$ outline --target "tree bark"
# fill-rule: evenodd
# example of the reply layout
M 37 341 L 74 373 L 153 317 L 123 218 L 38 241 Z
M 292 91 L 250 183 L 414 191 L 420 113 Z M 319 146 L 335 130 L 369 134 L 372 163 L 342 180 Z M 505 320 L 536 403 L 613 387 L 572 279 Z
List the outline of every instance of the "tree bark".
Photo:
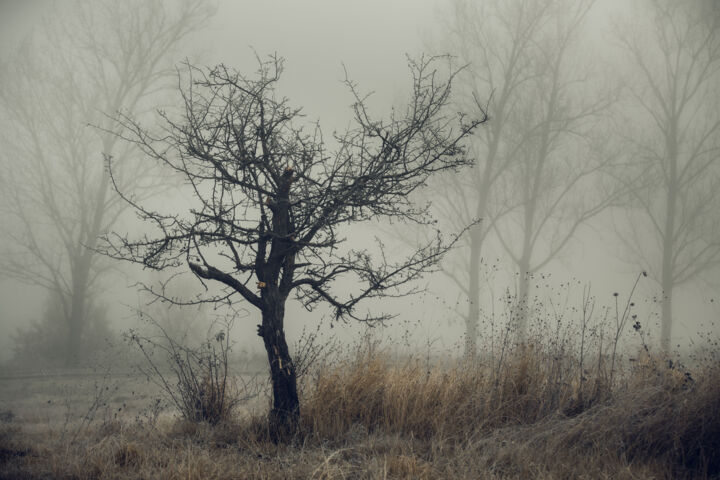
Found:
M 272 440 L 278 442 L 291 438 L 297 431 L 299 423 L 299 400 L 297 390 L 296 371 L 286 342 L 284 328 L 284 303 L 280 301 L 272 302 L 267 302 L 262 314 L 262 323 L 259 327 L 259 334 L 263 339 L 270 367 L 273 396 L 273 405 L 269 415 L 269 429 Z

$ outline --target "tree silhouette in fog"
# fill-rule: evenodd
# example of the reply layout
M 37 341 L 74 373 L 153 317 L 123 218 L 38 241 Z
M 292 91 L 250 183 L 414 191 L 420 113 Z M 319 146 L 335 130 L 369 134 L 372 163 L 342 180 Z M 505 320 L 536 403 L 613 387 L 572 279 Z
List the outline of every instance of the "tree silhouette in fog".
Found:
M 113 156 L 119 165 L 115 180 L 143 195 L 154 195 L 157 183 L 125 144 L 117 145 L 117 136 L 88 126 L 92 124 L 108 127 L 111 121 L 103 115 L 122 109 L 137 109 L 152 95 L 166 87 L 173 50 L 191 33 L 202 25 L 212 13 L 212 8 L 197 0 L 183 0 L 177 4 L 177 13 L 170 13 L 168 5 L 161 1 L 99 2 L 82 1 L 58 4 L 56 10 L 48 12 L 42 32 L 35 32 L 12 57 L 4 60 L 0 102 L 4 153 L 2 161 L 2 207 L 11 216 L 6 226 L 0 272 L 28 284 L 42 287 L 59 302 L 65 340 L 65 364 L 72 365 L 79 361 L 93 298 L 97 297 L 109 268 L 93 251 L 97 237 L 113 225 L 127 206 L 112 193 L 109 176 L 104 168 L 104 156 Z
M 177 119 L 163 112 L 161 128 L 149 131 L 128 115 L 118 117 L 124 137 L 169 171 L 185 177 L 190 198 L 186 207 L 164 206 L 155 210 L 137 201 L 118 184 L 117 189 L 150 228 L 140 239 L 113 233 L 102 248 L 110 256 L 138 263 L 153 269 L 175 268 L 192 271 L 202 282 L 210 280 L 222 290 L 203 299 L 211 302 L 240 301 L 259 310 L 263 321 L 256 327 L 267 352 L 273 388 L 273 404 L 270 414 L 270 431 L 276 439 L 284 438 L 298 427 L 299 409 L 295 367 L 287 346 L 284 327 L 286 302 L 292 294 L 310 312 L 320 304 L 329 304 L 336 318 L 373 322 L 389 319 L 388 314 L 359 309 L 361 302 L 370 303 L 378 297 L 407 295 L 417 289 L 412 283 L 433 267 L 454 242 L 437 232 L 436 238 L 400 259 L 389 258 L 381 242 L 363 249 L 344 245 L 342 227 L 387 218 L 429 225 L 432 221 L 426 209 L 415 207 L 407 196 L 423 185 L 431 175 L 470 165 L 460 142 L 486 119 L 446 113 L 454 71 L 444 77 L 436 68 L 438 57 L 411 61 L 412 95 L 406 108 L 384 120 L 375 119 L 368 110 L 366 99 L 351 80 L 345 81 L 354 97 L 354 127 L 332 136 L 333 149 L 328 148 L 318 125 L 302 127 L 300 110 L 278 95 L 276 87 L 282 72 L 282 58 L 261 59 L 256 77 L 247 77 L 222 65 L 207 70 L 187 65 L 186 78 L 181 77 L 182 112 Z
M 631 63 L 632 75 L 627 80 L 631 109 L 622 132 L 631 159 L 626 180 L 640 177 L 642 181 L 634 184 L 628 210 L 628 223 L 619 232 L 634 258 L 659 283 L 661 290 L 661 345 L 666 352 L 670 347 L 673 319 L 672 305 L 675 288 L 718 266 L 720 259 L 720 68 L 720 12 L 712 2 L 679 2 L 664 0 L 646 3 L 650 13 L 643 12 L 645 21 L 625 28 L 619 37 Z
M 441 46 L 455 52 L 468 66 L 459 79 L 462 106 L 464 110 L 478 108 L 480 98 L 490 98 L 487 108 L 490 119 L 488 127 L 478 131 L 469 142 L 478 160 L 469 176 L 443 178 L 432 184 L 440 195 L 435 206 L 455 227 L 480 219 L 463 241 L 463 245 L 445 266 L 445 271 L 468 299 L 468 312 L 464 314 L 466 326 L 466 354 L 474 355 L 480 309 L 482 252 L 493 233 L 519 273 L 516 299 L 511 314 L 520 339 L 525 334 L 531 276 L 562 253 L 581 226 L 612 204 L 618 190 L 598 183 L 599 176 L 611 166 L 612 158 L 597 140 L 613 96 L 599 85 L 591 65 L 583 35 L 586 17 L 594 1 L 542 0 L 474 1 L 456 0 L 450 14 L 443 19 L 449 33 Z

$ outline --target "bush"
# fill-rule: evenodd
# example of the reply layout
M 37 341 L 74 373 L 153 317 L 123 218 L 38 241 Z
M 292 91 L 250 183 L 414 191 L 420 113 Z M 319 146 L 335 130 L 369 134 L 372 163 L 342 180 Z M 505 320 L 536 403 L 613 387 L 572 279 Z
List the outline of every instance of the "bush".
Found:
M 146 360 L 149 368 L 142 371 L 159 385 L 172 403 L 186 420 L 194 422 L 207 422 L 214 425 L 229 418 L 234 408 L 242 401 L 236 384 L 230 376 L 228 366 L 229 355 L 231 350 L 230 333 L 233 323 L 232 319 L 222 322 L 219 328 L 211 328 L 207 339 L 198 346 L 194 347 L 183 344 L 172 336 L 162 325 L 146 314 L 141 316 L 154 328 L 158 335 L 150 337 L 133 330 L 127 334 L 128 340 L 139 348 Z M 155 355 L 156 351 L 160 353 L 160 361 Z

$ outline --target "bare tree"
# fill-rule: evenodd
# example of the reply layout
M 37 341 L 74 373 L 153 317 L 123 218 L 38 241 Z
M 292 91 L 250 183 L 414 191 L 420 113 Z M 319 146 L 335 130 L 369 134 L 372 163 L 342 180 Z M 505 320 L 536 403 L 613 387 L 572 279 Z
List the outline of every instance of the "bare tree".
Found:
M 143 195 L 152 194 L 153 181 L 141 165 L 136 164 L 127 145 L 117 146 L 116 136 L 90 128 L 89 124 L 110 125 L 103 114 L 123 109 L 138 109 L 149 96 L 164 88 L 172 70 L 172 51 L 192 32 L 203 24 L 213 10 L 198 0 L 179 2 L 177 13 L 170 13 L 168 5 L 160 1 L 104 2 L 77 1 L 67 10 L 58 9 L 48 14 L 43 32 L 36 32 L 13 57 L 5 60 L 0 98 L 3 124 L 2 205 L 7 214 L 1 272 L 27 284 L 40 286 L 60 298 L 66 334 L 66 365 L 78 362 L 90 305 L 107 270 L 93 250 L 98 235 L 109 230 L 126 207 L 112 192 L 109 177 L 104 168 L 103 156 L 114 156 L 123 167 L 116 176 L 117 181 Z
M 248 78 L 221 65 L 205 71 L 188 65 L 188 81 L 181 81 L 184 112 L 180 120 L 163 114 L 163 130 L 152 134 L 126 115 L 119 118 L 125 138 L 137 145 L 147 156 L 185 177 L 194 200 L 188 212 L 161 213 L 138 203 L 117 190 L 156 231 L 137 240 L 113 234 L 104 247 L 108 255 L 156 269 L 189 268 L 200 280 L 213 280 L 223 287 L 223 292 L 205 299 L 213 302 L 230 301 L 236 297 L 259 310 L 263 321 L 257 328 L 267 353 L 273 388 L 273 405 L 269 418 L 270 430 L 277 440 L 296 430 L 299 412 L 295 367 L 286 343 L 284 325 L 286 300 L 292 293 L 310 312 L 321 302 L 332 306 L 336 320 L 385 321 L 389 315 L 358 312 L 358 303 L 379 297 L 412 293 L 412 282 L 433 267 L 450 245 L 439 236 L 403 260 L 389 260 L 380 242 L 375 250 L 344 247 L 340 227 L 387 217 L 428 224 L 427 210 L 417 208 L 406 198 L 432 175 L 470 164 L 459 142 L 485 119 L 470 120 L 445 113 L 454 72 L 444 80 L 434 68 L 434 59 L 410 62 L 413 78 L 413 94 L 405 111 L 386 120 L 374 120 L 366 107 L 366 99 L 351 81 L 346 82 L 354 96 L 354 128 L 334 136 L 335 150 L 328 152 L 318 124 L 308 132 L 297 123 L 302 113 L 274 92 L 282 71 L 282 60 L 274 57 L 262 62 L 256 78 Z M 338 291 L 338 280 L 357 287 L 353 294 L 345 295 Z
M 628 82 L 633 108 L 623 132 L 633 160 L 634 169 L 644 180 L 633 188 L 628 226 L 620 232 L 635 258 L 659 284 L 662 291 L 661 344 L 665 352 L 669 349 L 672 332 L 673 295 L 675 288 L 716 267 L 720 261 L 720 174 L 720 93 L 717 88 L 720 83 L 720 13 L 712 2 L 675 2 L 662 0 L 647 3 L 648 11 L 637 12 L 645 20 L 643 28 L 635 24 L 620 34 L 622 44 L 628 53 L 634 71 Z
M 431 184 L 435 192 L 434 207 L 455 230 L 473 224 L 468 235 L 462 238 L 459 249 L 446 257 L 443 263 L 443 270 L 467 299 L 467 312 L 463 314 L 465 325 L 465 356 L 471 358 L 475 357 L 480 313 L 480 283 L 483 246 L 496 221 L 509 211 L 508 205 L 493 201 L 493 193 L 518 157 L 525 139 L 517 136 L 513 127 L 524 113 L 521 108 L 522 92 L 537 75 L 538 41 L 545 25 L 554 13 L 552 1 L 521 0 L 478 2 L 467 0 L 455 0 L 449 14 L 442 18 L 445 35 L 439 47 L 454 52 L 467 67 L 459 78 L 458 108 L 469 113 L 487 110 L 491 120 L 486 128 L 479 130 L 469 143 L 477 160 L 471 172 L 462 176 L 440 176 Z M 489 97 L 486 105 L 480 99 Z
M 582 28 L 594 1 L 548 0 L 537 4 L 544 7 L 541 25 L 533 39 L 534 50 L 533 75 L 517 95 L 518 109 L 509 134 L 521 140 L 513 154 L 517 156 L 511 174 L 503 177 L 504 202 L 513 210 L 494 226 L 498 239 L 515 265 L 520 277 L 513 317 L 519 338 L 524 338 L 527 328 L 530 281 L 533 275 L 558 256 L 574 237 L 578 228 L 613 204 L 619 191 L 610 184 L 602 184 L 600 175 L 612 167 L 613 157 L 609 155 L 599 133 L 604 131 L 603 118 L 612 102 L 612 95 L 593 80 L 599 72 L 593 70 L 582 41 Z
M 586 92 L 593 74 L 586 60 L 578 58 L 581 29 L 593 1 L 572 2 L 563 0 L 518 0 L 479 2 L 456 0 L 445 30 L 451 33 L 444 45 L 469 64 L 459 81 L 464 109 L 481 107 L 480 98 L 490 98 L 487 109 L 491 121 L 470 140 L 478 161 L 471 174 L 460 177 L 443 177 L 433 184 L 438 195 L 435 204 L 442 217 L 456 227 L 479 219 L 456 253 L 449 255 L 443 269 L 468 299 L 465 355 L 474 356 L 480 312 L 480 274 L 483 251 L 491 232 L 496 232 L 503 250 L 507 252 L 520 272 L 518 305 L 513 312 L 522 335 L 524 329 L 529 277 L 557 256 L 571 239 L 579 226 L 606 207 L 611 196 L 603 194 L 591 199 L 583 190 L 584 201 L 578 201 L 579 192 L 587 186 L 591 177 L 608 163 L 608 156 L 583 136 L 596 127 L 601 114 L 609 104 L 609 95 Z

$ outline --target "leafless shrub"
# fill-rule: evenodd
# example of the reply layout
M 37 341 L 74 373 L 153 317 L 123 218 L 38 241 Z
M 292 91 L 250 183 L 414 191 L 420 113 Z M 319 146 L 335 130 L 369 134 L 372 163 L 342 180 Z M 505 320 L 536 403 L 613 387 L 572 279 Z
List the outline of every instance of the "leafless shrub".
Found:
M 230 334 L 233 323 L 233 318 L 223 320 L 220 324 L 214 324 L 206 341 L 195 347 L 186 345 L 173 338 L 159 323 L 146 314 L 141 314 L 159 335 L 155 336 L 143 335 L 132 329 L 127 336 L 128 340 L 137 346 L 146 359 L 149 369 L 144 372 L 160 386 L 170 401 L 185 419 L 194 422 L 207 422 L 214 425 L 229 418 L 234 408 L 240 403 L 249 399 L 253 395 L 248 393 L 248 385 L 244 383 L 240 389 L 237 384 L 237 380 L 230 375 L 228 361 L 231 349 Z M 165 366 L 155 356 L 156 351 L 162 355 Z

